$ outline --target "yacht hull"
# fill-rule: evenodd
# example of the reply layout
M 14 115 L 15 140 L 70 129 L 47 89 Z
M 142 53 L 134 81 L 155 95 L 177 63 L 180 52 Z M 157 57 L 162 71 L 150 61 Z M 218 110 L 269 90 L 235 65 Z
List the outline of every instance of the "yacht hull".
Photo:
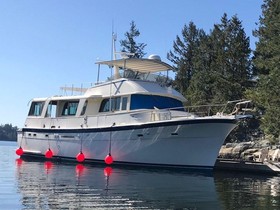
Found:
M 169 167 L 198 167 L 213 168 L 220 148 L 228 134 L 231 132 L 236 125 L 235 119 L 231 118 L 216 119 L 197 119 L 150 123 L 125 126 L 115 126 L 100 128 L 59 129 L 24 128 L 18 134 L 18 144 L 23 150 L 25 155 L 44 157 L 46 150 L 51 149 L 54 155 L 52 158 L 70 159 L 75 160 L 81 150 L 85 156 L 85 162 L 99 161 L 104 162 L 104 158 L 110 153 L 114 160 L 114 164 L 155 165 Z

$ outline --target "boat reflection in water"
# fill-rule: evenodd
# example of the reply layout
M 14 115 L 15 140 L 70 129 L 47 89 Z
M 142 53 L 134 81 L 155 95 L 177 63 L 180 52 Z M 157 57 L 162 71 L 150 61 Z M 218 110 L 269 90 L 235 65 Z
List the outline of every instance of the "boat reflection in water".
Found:
M 91 165 L 56 163 L 48 161 L 44 162 L 37 162 L 24 159 L 16 159 L 16 176 L 18 184 L 18 190 L 22 197 L 22 206 L 26 209 L 91 209 L 95 208 L 102 209 L 126 209 L 130 208 L 161 209 L 171 208 L 202 209 L 221 209 L 215 187 L 214 179 L 210 170 L 198 171 L 162 169 L 133 168 L 115 167 L 114 168 L 95 165 Z
M 275 209 L 280 209 L 280 177 L 257 173 L 249 173 L 243 172 L 243 173 L 231 171 L 219 171 L 213 173 L 217 193 L 224 209 L 268 209 L 270 210 Z

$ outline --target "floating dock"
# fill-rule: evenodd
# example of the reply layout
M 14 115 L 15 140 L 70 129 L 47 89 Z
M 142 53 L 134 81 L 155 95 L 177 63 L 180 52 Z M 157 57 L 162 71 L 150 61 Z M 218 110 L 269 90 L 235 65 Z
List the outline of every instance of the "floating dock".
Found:
M 238 160 L 218 159 L 217 160 L 214 167 L 215 170 L 223 170 L 242 171 L 246 172 L 263 173 L 277 175 L 279 175 L 280 173 L 280 165 L 276 164 L 278 163 L 268 162 L 253 162 Z

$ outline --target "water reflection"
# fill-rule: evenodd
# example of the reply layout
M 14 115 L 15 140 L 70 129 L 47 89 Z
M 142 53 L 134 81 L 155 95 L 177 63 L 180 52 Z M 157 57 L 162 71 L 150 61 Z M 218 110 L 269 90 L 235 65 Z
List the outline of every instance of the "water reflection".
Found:
M 22 197 L 22 206 L 26 209 L 90 209 L 94 208 L 103 209 L 143 209 L 172 209 L 176 208 L 195 209 L 222 209 L 217 195 L 213 176 L 207 172 L 187 171 L 158 170 L 133 168 L 95 166 L 79 164 L 54 163 L 49 161 L 45 162 L 37 162 L 25 160 L 16 160 L 16 176 L 18 185 L 18 189 Z
M 215 172 L 212 174 L 194 171 L 150 170 L 150 169 L 106 167 L 102 166 L 93 166 L 78 164 L 55 163 L 50 161 L 44 162 L 45 161 L 37 162 L 18 159 L 15 153 L 17 147 L 15 143 L 5 142 L 0 142 L 0 152 L 1 156 L 0 161 L 0 209 L 92 209 L 96 208 L 103 209 L 203 209 L 223 209 L 227 210 L 236 209 L 280 209 L 280 176 L 271 176 L 230 172 Z
M 230 172 L 219 172 L 214 173 L 216 189 L 224 209 L 280 209 L 280 177 L 276 176 L 268 176 L 263 174 L 243 173 L 228 171 Z

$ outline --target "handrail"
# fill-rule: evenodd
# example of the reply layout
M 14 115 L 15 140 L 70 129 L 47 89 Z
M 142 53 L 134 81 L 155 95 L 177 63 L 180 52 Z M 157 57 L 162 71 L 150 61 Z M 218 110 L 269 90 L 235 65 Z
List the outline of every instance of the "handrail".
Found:
M 225 113 L 226 107 L 227 106 L 232 103 L 240 101 L 246 101 L 244 100 L 239 100 L 237 101 L 230 101 L 224 104 L 214 104 L 202 105 L 184 106 L 178 107 L 166 108 L 160 109 L 155 107 L 154 109 L 148 109 L 134 110 L 130 110 L 129 113 L 132 114 L 151 113 L 151 114 L 154 112 L 159 112 L 168 111 L 166 112 L 175 111 L 184 111 L 191 114 L 195 114 L 199 116 L 203 115 L 204 114 L 204 116 L 210 116 L 215 115 L 218 113 L 222 114 L 223 115 L 231 115 L 232 111 L 228 110 L 230 112 L 227 114 Z M 106 116 L 111 115 L 115 115 L 115 112 L 107 112 L 109 113 L 103 113 L 99 115 L 102 116 L 100 115 Z M 127 114 L 127 111 L 118 111 L 118 114 Z M 219 108 L 217 107 L 221 107 L 221 109 L 220 111 L 212 110 L 214 108 Z M 207 111 L 203 110 L 199 111 L 194 109 L 201 109 L 199 108 L 204 109 L 202 108 L 207 108 Z M 205 112 L 206 113 L 208 114 L 205 115 Z

